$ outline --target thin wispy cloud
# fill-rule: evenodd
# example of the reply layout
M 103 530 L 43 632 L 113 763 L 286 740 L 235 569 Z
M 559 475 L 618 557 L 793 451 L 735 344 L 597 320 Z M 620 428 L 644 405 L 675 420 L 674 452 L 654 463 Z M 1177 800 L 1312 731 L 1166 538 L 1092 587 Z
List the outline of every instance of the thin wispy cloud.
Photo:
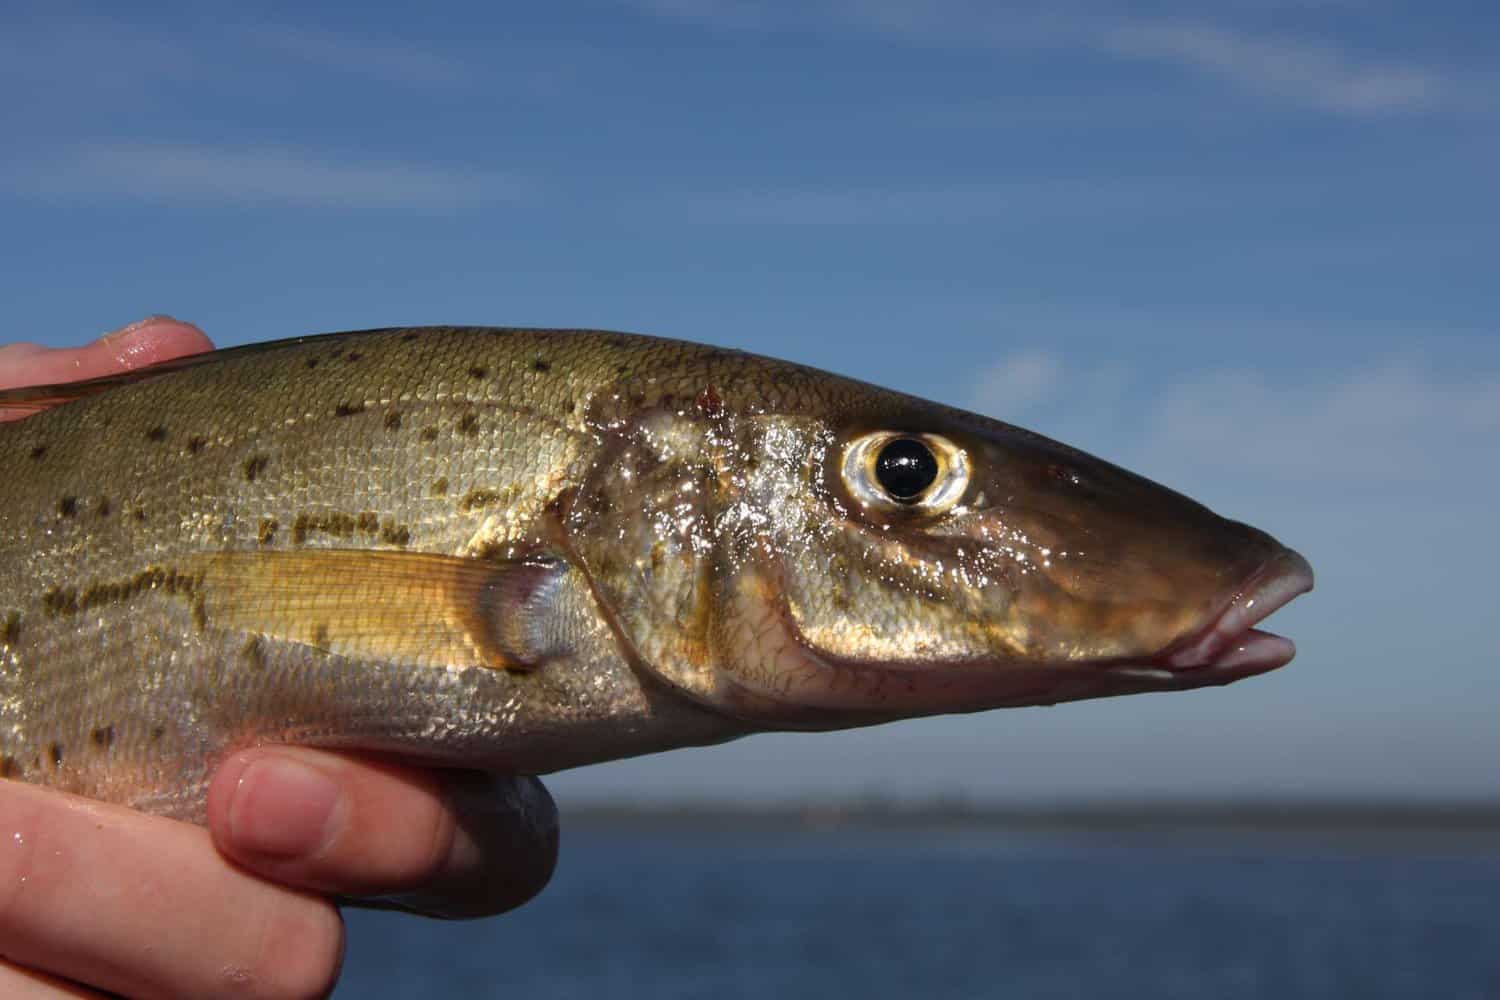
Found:
M 954 225 L 977 223 L 1025 225 L 1045 221 L 1159 217 L 1187 211 L 1210 212 L 1225 201 L 1226 193 L 1204 185 L 1190 185 L 1177 178 L 1141 177 L 1109 181 L 1037 178 L 981 184 L 938 184 L 916 187 L 859 186 L 766 188 L 700 192 L 674 192 L 648 205 L 653 214 L 665 214 L 688 222 L 779 226 Z
M 1472 465 L 1472 457 L 1492 453 L 1500 422 L 1500 372 L 1442 376 L 1413 363 L 1393 362 L 1333 375 L 1315 383 L 1285 384 L 1256 371 L 1210 373 L 1184 380 L 1168 389 L 1157 403 L 1146 426 L 1148 445 L 1201 467 L 1258 472 L 1290 480 L 1330 482 L 1343 489 L 1431 481 Z
M 301 27 L 281 26 L 257 26 L 246 29 L 238 35 L 247 44 L 322 71 L 334 71 L 412 85 L 451 85 L 465 81 L 470 75 L 469 67 L 451 55 L 438 52 L 407 41 L 383 41 Z
M 734 27 L 752 25 L 764 25 L 776 19 L 776 14 L 754 0 L 632 0 L 633 5 L 658 16 L 725 27 Z
M 1500 371 L 1443 374 L 1409 361 L 1391 361 L 1308 375 L 1294 382 L 1252 369 L 1191 372 L 1164 386 L 1138 370 L 1121 383 L 1121 370 L 1107 366 L 1070 366 L 1046 351 L 1022 351 L 1001 359 L 975 379 L 970 402 L 978 409 L 1023 425 L 1035 419 L 1041 429 L 1069 439 L 1084 438 L 1122 462 L 1175 478 L 1208 477 L 1315 486 L 1318 490 L 1361 490 L 1441 482 L 1456 469 L 1475 469 L 1474 456 L 1490 453 L 1500 428 Z M 1486 466 L 1478 472 L 1493 482 L 1496 473 Z
M 976 3 L 971 0 L 827 0 L 789 8 L 743 0 L 633 0 L 636 7 L 649 13 L 721 29 L 772 27 L 808 31 L 851 31 L 907 44 L 994 48 L 1074 49 L 1138 61 L 1172 65 L 1194 74 L 1216 78 L 1253 94 L 1333 113 L 1364 116 L 1416 111 L 1450 104 L 1460 89 L 1446 72 L 1386 56 L 1364 53 L 1330 38 L 1256 33 L 1229 22 L 1237 11 L 1221 8 L 1218 22 L 1201 6 L 1183 7 L 1178 15 L 1121 16 L 1119 9 L 1088 4 L 1057 5 Z
M 1332 111 L 1360 115 L 1419 110 L 1446 100 L 1449 83 L 1434 71 L 1393 63 L 1365 60 L 1329 44 L 1286 38 L 1259 37 L 1219 27 L 1172 22 L 1154 23 L 1145 22 L 1115 26 L 1097 34 L 1102 46 L 1121 55 L 1175 64 L 1212 75 L 1257 92 Z
M 305 207 L 443 210 L 478 204 L 514 201 L 524 196 L 525 186 L 510 174 L 467 167 L 407 162 L 369 162 L 325 157 L 297 149 L 256 149 L 167 144 L 93 145 L 64 160 L 14 169 L 8 181 L 42 195 L 96 195 L 175 203 L 266 204 Z
M 474 69 L 454 53 L 408 39 L 379 39 L 356 33 L 329 31 L 303 25 L 230 22 L 194 31 L 179 25 L 157 25 L 99 15 L 59 14 L 13 23 L 0 22 L 0 80 L 36 89 L 37 95 L 55 100 L 58 91 L 109 100 L 122 94 L 197 79 L 250 86 L 263 81 L 266 72 L 296 73 L 309 79 L 346 74 L 405 87 L 446 87 L 470 81 Z
M 10 88 L 28 88 L 35 99 L 55 99 L 55 91 L 83 92 L 106 99 L 132 93 L 151 83 L 178 82 L 202 70 L 201 47 L 191 46 L 166 34 L 99 16 L 70 15 L 0 22 L 0 81 Z
M 1013 420 L 1042 401 L 1053 397 L 1060 389 L 1063 377 L 1062 360 L 1052 354 L 1037 349 L 1007 356 L 980 373 L 973 390 L 973 399 L 980 408 L 994 414 L 1010 414 Z

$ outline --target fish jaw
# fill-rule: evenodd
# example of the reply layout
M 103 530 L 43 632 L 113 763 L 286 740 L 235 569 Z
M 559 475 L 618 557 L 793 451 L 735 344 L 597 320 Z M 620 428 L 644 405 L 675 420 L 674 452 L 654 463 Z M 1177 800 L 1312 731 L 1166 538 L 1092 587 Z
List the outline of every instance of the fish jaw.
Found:
M 1305 558 L 1293 550 L 1283 549 L 1265 563 L 1204 627 L 1174 644 L 1156 658 L 1160 666 L 1171 671 L 1189 671 L 1207 668 L 1250 669 L 1257 673 L 1274 669 L 1290 661 L 1295 654 L 1295 645 L 1288 639 L 1252 627 L 1298 596 L 1314 589 L 1313 569 Z
M 734 670 L 735 681 L 719 695 L 731 712 L 766 726 L 814 730 L 873 724 L 903 718 L 1029 706 L 1151 692 L 1183 691 L 1224 685 L 1283 667 L 1296 655 L 1292 640 L 1252 627 L 1296 597 L 1313 589 L 1313 571 L 1304 556 L 1283 548 L 1250 575 L 1198 630 L 1152 656 L 1137 660 L 1053 663 L 998 658 L 944 662 L 860 661 L 823 652 L 809 644 L 786 609 L 773 614 L 759 600 L 772 590 L 764 581 L 743 590 L 738 612 L 762 625 L 744 633 L 740 656 L 755 667 Z

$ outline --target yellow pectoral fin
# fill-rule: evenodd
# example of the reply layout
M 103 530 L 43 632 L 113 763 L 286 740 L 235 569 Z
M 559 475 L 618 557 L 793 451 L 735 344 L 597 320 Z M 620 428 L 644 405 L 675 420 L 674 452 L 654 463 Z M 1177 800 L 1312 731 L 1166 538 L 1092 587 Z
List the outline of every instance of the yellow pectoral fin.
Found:
M 567 570 L 563 564 L 545 561 L 496 563 L 475 559 L 422 553 L 331 549 L 288 552 L 231 552 L 202 557 L 198 584 L 204 622 L 209 627 L 249 631 L 357 658 L 446 667 L 480 666 L 523 671 L 535 667 L 547 652 L 531 639 L 542 634 L 556 582 Z

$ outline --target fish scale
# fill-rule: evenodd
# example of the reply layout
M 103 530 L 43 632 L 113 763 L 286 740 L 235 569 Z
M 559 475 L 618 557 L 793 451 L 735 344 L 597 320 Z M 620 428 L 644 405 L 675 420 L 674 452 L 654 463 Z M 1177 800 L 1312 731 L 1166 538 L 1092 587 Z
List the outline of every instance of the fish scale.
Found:
M 1281 602 L 1312 585 L 1305 561 L 1269 538 L 1120 469 L 1014 427 L 811 369 L 713 347 L 609 332 L 450 328 L 406 328 L 320 336 L 221 351 L 91 383 L 0 393 L 0 407 L 61 404 L 0 428 L 0 460 L 10 472 L 0 502 L 0 774 L 197 821 L 213 766 L 236 747 L 282 741 L 376 751 L 443 764 L 529 774 L 775 729 L 833 729 L 910 716 L 1219 684 L 1281 665 L 1290 656 L 1235 609 L 1273 591 Z M 934 453 L 932 498 L 891 496 L 852 455 L 876 454 L 887 437 Z M 1237 613 L 1225 638 L 1265 652 L 1221 661 L 1217 631 Z M 1206 662 L 1156 669 L 1187 642 Z

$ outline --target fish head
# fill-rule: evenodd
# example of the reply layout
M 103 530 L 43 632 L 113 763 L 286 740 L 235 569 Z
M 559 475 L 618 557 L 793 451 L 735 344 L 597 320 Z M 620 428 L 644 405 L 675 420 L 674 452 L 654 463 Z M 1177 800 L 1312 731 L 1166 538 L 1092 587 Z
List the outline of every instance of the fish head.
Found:
M 1259 620 L 1312 586 L 1312 570 L 1301 556 L 1254 528 L 1219 516 L 1191 499 L 1087 454 L 1009 424 L 818 372 L 767 363 L 734 381 L 712 372 L 659 393 L 613 426 L 616 442 L 574 500 L 572 537 L 608 616 L 644 671 L 719 711 L 767 728 L 837 728 L 898 718 L 1223 684 L 1285 665 L 1295 652 L 1290 641 L 1252 628 Z

